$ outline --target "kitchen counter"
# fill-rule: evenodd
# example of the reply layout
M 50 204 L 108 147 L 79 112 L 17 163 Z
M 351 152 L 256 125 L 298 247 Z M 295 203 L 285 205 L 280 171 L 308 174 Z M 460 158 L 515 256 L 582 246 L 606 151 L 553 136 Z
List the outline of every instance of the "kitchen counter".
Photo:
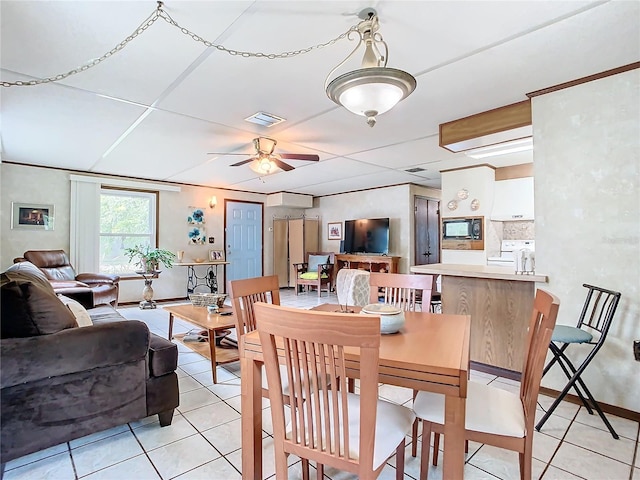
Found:
M 536 274 L 516 274 L 513 269 L 497 266 L 473 265 L 449 264 L 432 264 L 428 265 L 411 266 L 410 271 L 416 273 L 462 277 L 467 277 L 491 279 L 502 280 L 510 280 L 524 282 L 542 282 L 546 283 L 548 279 L 547 275 L 535 273 Z
M 479 265 L 431 264 L 410 267 L 411 272 L 421 274 L 442 275 L 441 287 L 442 313 L 471 315 L 470 359 L 476 367 L 497 374 L 512 376 L 522 371 L 524 357 L 524 345 L 535 294 L 536 282 L 546 283 L 549 279 L 545 274 L 515 274 L 511 268 Z

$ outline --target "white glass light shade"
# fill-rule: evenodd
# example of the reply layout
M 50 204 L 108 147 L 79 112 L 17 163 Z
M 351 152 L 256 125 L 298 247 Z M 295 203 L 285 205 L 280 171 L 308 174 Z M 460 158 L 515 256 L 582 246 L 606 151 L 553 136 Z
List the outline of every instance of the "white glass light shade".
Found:
M 375 116 L 386 112 L 395 106 L 400 101 L 412 93 L 416 86 L 416 81 L 414 77 L 403 71 L 385 67 L 370 67 L 352 71 L 339 76 L 329 83 L 327 87 L 327 94 L 332 101 L 343 106 L 353 113 L 364 116 Z

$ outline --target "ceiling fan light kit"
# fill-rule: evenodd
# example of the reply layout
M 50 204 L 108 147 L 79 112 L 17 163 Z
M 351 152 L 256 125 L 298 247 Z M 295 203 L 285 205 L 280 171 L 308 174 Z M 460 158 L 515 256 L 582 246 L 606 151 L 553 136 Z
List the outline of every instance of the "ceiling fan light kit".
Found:
M 388 55 L 388 47 L 386 43 L 378 32 L 379 22 L 375 10 L 367 9 L 359 15 L 364 19 L 358 26 L 356 32 L 359 38 L 358 44 L 348 56 L 329 73 L 325 82 L 325 89 L 329 98 L 353 113 L 366 117 L 368 126 L 373 127 L 376 123 L 376 117 L 388 111 L 414 91 L 416 87 L 416 79 L 408 73 L 400 70 L 387 67 Z M 364 52 L 361 68 L 340 75 L 329 82 L 329 78 L 352 57 L 362 44 L 364 44 Z M 383 54 L 380 47 L 384 50 Z

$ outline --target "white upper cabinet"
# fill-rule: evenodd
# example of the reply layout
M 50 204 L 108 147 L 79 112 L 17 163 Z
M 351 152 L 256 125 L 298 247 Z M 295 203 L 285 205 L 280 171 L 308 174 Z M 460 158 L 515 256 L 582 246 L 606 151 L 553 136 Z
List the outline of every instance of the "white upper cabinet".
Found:
M 494 202 L 490 220 L 501 221 L 534 220 L 534 181 L 533 177 L 526 177 L 506 180 L 496 181 L 494 188 Z

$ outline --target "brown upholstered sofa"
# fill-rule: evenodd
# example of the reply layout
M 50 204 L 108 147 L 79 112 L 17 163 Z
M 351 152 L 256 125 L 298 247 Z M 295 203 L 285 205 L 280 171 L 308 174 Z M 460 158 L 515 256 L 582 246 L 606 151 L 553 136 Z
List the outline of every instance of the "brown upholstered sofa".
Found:
M 24 253 L 23 257 L 16 258 L 13 262 L 27 261 L 32 263 L 42 271 L 50 282 L 56 292 L 74 298 L 85 306 L 107 304 L 117 307 L 120 276 L 97 273 L 76 273 L 67 255 L 64 250 L 29 250 Z
M 143 322 L 124 319 L 112 306 L 106 305 L 87 310 L 94 325 L 79 327 L 76 318 L 55 293 L 48 280 L 41 271 L 28 261 L 15 264 L 0 275 L 1 300 L 0 381 L 0 400 L 1 430 L 0 461 L 2 466 L 12 459 L 99 431 L 157 414 L 161 426 L 169 425 L 179 401 L 176 345 L 151 333 Z

